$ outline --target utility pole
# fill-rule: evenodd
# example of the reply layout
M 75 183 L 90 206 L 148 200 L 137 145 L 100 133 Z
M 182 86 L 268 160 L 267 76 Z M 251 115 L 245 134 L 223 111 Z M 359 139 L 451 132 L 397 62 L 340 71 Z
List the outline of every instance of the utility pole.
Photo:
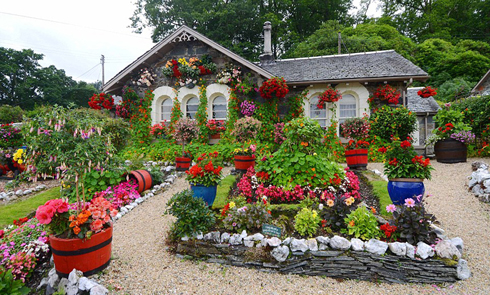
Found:
M 341 52 L 341 42 L 342 44 L 341 37 L 341 33 L 339 30 L 338 35 L 338 53 L 340 56 Z
M 104 76 L 104 67 L 105 59 L 104 55 L 101 55 L 101 59 L 100 59 L 102 67 L 102 84 L 101 88 L 103 87 L 105 83 Z

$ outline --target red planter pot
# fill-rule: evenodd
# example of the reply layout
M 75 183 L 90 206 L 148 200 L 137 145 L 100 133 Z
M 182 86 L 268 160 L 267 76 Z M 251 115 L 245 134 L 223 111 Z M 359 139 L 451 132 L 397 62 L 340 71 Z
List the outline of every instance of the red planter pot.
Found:
M 106 268 L 110 263 L 112 247 L 112 235 L 113 231 L 112 226 L 103 231 L 94 235 L 89 239 L 61 239 L 51 235 L 49 238 L 52 253 L 56 271 L 61 277 L 67 277 L 70 272 L 74 269 L 82 271 L 85 276 L 89 276 L 98 272 Z
M 146 170 L 136 170 L 130 172 L 129 179 L 133 179 L 138 186 L 137 190 L 138 190 L 139 194 L 151 188 L 153 184 L 153 180 L 151 174 Z
M 366 169 L 368 161 L 368 150 L 366 149 L 357 149 L 353 150 L 346 150 L 345 152 L 345 156 L 348 167 L 352 169 Z
M 219 139 L 221 138 L 221 134 L 220 133 L 216 133 L 216 134 L 209 135 L 209 138 L 212 139 Z
M 235 169 L 240 172 L 246 172 L 249 167 L 255 166 L 255 157 L 251 156 L 243 156 L 235 155 L 234 158 Z
M 191 163 L 191 159 L 186 157 L 176 157 L 176 170 L 179 171 L 185 171 L 189 169 Z

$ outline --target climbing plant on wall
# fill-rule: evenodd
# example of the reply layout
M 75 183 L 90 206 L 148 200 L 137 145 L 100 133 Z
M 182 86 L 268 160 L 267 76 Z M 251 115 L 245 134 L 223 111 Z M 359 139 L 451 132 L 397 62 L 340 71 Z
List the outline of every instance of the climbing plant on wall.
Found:
M 209 129 L 206 125 L 207 121 L 207 116 L 208 118 L 207 111 L 208 100 L 207 97 L 206 87 L 207 86 L 203 85 L 199 87 L 199 104 L 198 109 L 196 113 L 196 119 L 198 123 L 198 126 L 200 130 L 199 134 L 199 138 L 198 138 L 200 142 L 207 142 L 208 140 Z
M 292 96 L 288 98 L 287 104 L 289 107 L 289 111 L 285 118 L 286 123 L 287 122 L 292 120 L 303 116 L 304 114 L 304 109 L 303 105 L 305 100 L 306 100 L 308 93 L 308 89 L 305 89 L 299 94 Z
M 239 112 L 239 106 L 237 94 L 236 93 L 234 88 L 230 92 L 230 96 L 228 104 L 228 110 L 227 123 L 226 121 L 227 126 L 226 130 L 226 134 L 228 137 L 230 133 L 233 129 L 234 124 L 238 118 Z
M 143 98 L 139 98 L 134 105 L 134 110 L 130 118 L 130 121 L 133 139 L 137 145 L 148 145 L 151 139 L 150 135 L 151 125 L 151 120 L 152 102 L 154 95 L 151 90 L 147 90 Z
M 177 121 L 183 116 L 183 112 L 182 112 L 180 103 L 178 99 L 178 90 L 175 90 L 174 88 L 175 96 L 173 100 L 173 106 L 171 112 L 171 118 L 169 128 L 169 133 L 172 134 L 174 133 L 175 129 L 175 127 L 174 127 Z

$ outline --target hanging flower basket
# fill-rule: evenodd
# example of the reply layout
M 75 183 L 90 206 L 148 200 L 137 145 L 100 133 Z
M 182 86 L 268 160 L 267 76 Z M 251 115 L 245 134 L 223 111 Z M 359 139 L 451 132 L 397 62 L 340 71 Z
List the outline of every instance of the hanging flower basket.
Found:
M 289 91 L 289 89 L 284 78 L 280 77 L 273 77 L 263 82 L 259 90 L 261 97 L 265 98 L 266 99 L 279 98 L 284 98 Z
M 371 103 L 376 99 L 380 101 L 386 102 L 390 104 L 398 104 L 401 94 L 399 91 L 392 87 L 388 84 L 386 84 L 386 85 L 378 87 L 375 91 L 372 96 L 370 96 L 368 100 L 370 104 Z
M 326 89 L 318 98 L 318 102 L 317 107 L 319 109 L 324 109 L 326 103 L 332 102 L 336 102 L 342 98 L 342 97 L 341 93 L 334 89 L 330 87 L 327 87 L 327 91 Z
M 417 93 L 420 97 L 425 98 L 431 97 L 437 95 L 436 89 L 433 88 L 429 86 L 427 86 L 417 92 Z

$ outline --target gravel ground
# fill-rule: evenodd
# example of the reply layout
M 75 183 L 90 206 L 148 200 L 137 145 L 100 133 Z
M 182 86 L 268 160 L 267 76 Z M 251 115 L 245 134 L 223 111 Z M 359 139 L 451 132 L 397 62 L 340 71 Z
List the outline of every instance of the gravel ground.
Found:
M 104 275 L 100 276 L 101 283 L 111 289 L 111 294 L 296 294 L 425 294 L 490 294 L 490 234 L 487 230 L 490 226 L 489 212 L 490 206 L 479 202 L 466 188 L 467 178 L 471 173 L 471 163 L 478 160 L 489 163 L 488 159 L 471 158 L 468 162 L 450 165 L 433 162 L 434 169 L 432 181 L 425 181 L 426 192 L 433 195 L 427 199 L 429 213 L 434 213 L 449 237 L 461 237 L 464 241 L 465 250 L 463 258 L 467 260 L 473 276 L 468 280 L 446 285 L 382 284 L 346 280 L 340 281 L 328 278 L 263 273 L 257 270 L 191 261 L 179 259 L 165 250 L 164 237 L 174 218 L 163 214 L 167 200 L 175 193 L 189 186 L 184 178 L 179 178 L 170 190 L 155 196 L 134 209 L 130 214 L 126 215 L 114 225 L 113 252 L 114 259 Z M 368 168 L 382 170 L 382 163 L 369 163 Z

